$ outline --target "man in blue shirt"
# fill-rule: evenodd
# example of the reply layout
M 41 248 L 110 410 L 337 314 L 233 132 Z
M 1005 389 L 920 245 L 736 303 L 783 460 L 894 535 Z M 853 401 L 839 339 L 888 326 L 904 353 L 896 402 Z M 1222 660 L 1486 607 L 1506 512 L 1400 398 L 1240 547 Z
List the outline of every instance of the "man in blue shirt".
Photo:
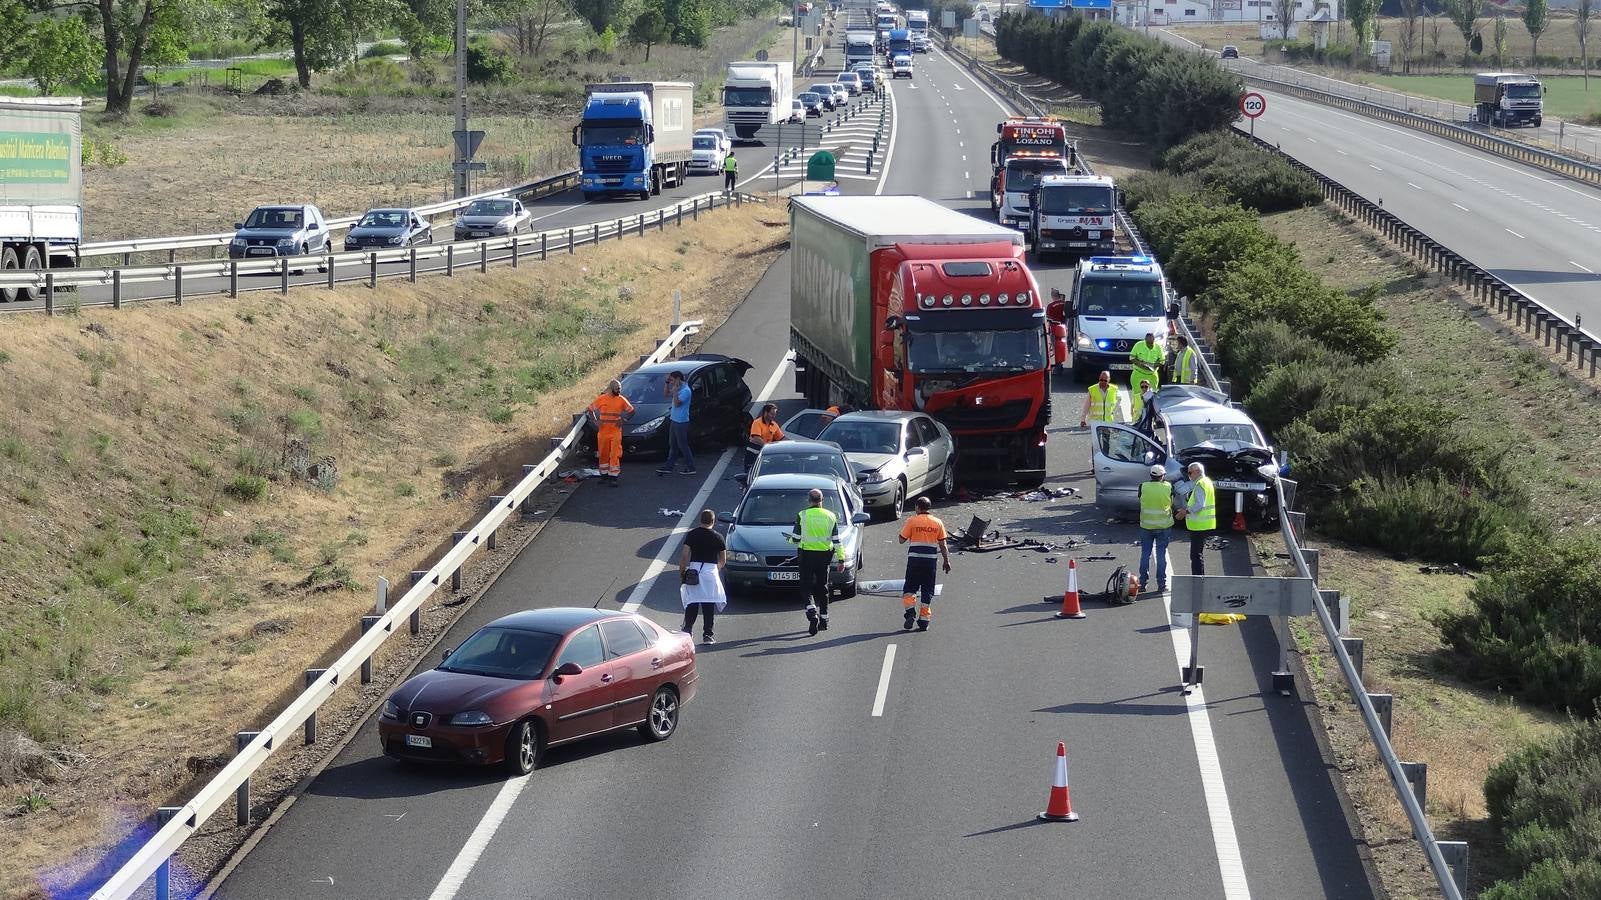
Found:
M 672 474 L 677 461 L 681 459 L 685 467 L 684 474 L 691 475 L 697 474 L 689 440 L 689 420 L 692 394 L 682 372 L 674 370 L 669 376 L 664 389 L 664 397 L 672 401 L 669 417 L 668 454 L 663 466 L 657 470 L 657 474 Z

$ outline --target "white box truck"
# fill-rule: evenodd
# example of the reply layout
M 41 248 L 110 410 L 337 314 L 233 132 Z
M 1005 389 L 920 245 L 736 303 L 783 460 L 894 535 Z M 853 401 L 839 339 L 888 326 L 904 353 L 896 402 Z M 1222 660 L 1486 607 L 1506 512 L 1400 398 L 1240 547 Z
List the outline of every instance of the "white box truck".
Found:
M 82 232 L 81 98 L 6 98 L 0 97 L 0 272 L 11 273 L 21 269 L 69 268 L 77 265 Z M 37 300 L 38 290 L 0 288 L 0 302 Z
M 751 141 L 762 126 L 786 122 L 790 114 L 793 95 L 793 72 L 790 63 L 748 61 L 729 62 L 726 73 L 723 96 L 725 112 L 725 131 L 733 141 Z

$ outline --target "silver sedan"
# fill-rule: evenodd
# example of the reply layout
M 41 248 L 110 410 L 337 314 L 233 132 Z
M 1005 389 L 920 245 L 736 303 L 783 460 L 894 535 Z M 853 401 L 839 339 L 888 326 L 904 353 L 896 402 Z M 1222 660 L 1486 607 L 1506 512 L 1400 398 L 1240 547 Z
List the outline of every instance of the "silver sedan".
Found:
M 906 411 L 862 411 L 843 414 L 832 421 L 816 439 L 838 444 L 857 471 L 862 495 L 869 509 L 887 514 L 891 518 L 900 518 L 908 499 L 931 493 L 944 498 L 954 492 L 956 484 L 956 442 L 945 426 L 926 413 Z

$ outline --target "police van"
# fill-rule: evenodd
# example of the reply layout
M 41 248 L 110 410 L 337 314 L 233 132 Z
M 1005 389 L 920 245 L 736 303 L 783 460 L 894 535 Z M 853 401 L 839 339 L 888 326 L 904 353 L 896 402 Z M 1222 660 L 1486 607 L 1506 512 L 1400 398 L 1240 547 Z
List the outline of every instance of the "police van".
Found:
M 1101 370 L 1121 372 L 1132 370 L 1128 352 L 1149 333 L 1155 333 L 1159 342 L 1166 342 L 1169 314 L 1167 285 L 1159 263 L 1147 256 L 1093 256 L 1079 260 L 1072 293 L 1064 305 L 1060 300 L 1047 311 L 1053 320 L 1067 323 L 1069 356 L 1076 379 L 1092 382 Z

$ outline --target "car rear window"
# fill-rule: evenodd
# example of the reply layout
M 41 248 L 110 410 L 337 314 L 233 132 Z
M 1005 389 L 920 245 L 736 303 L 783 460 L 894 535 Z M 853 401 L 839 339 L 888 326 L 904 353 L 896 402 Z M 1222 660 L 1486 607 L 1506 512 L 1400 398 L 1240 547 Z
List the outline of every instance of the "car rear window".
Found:
M 616 619 L 600 623 L 600 627 L 606 643 L 608 658 L 615 658 L 637 652 L 646 648 L 650 644 L 634 623 L 625 619 Z

